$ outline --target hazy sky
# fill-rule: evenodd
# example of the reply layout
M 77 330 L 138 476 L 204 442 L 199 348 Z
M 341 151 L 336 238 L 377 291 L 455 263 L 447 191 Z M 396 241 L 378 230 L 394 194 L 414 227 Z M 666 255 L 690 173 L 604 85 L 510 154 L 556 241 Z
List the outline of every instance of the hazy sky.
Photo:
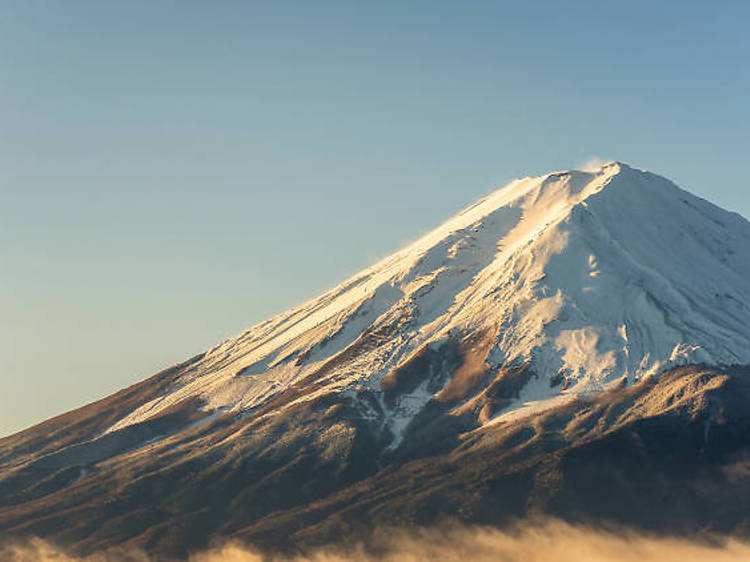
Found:
M 0 436 L 107 394 L 207 348 L 258 321 L 313 296 L 405 243 L 513 177 L 573 167 L 593 156 L 619 160 L 666 175 L 686 189 L 750 217 L 747 165 L 750 154 L 750 2 L 453 2 L 416 2 L 62 1 L 0 1 Z

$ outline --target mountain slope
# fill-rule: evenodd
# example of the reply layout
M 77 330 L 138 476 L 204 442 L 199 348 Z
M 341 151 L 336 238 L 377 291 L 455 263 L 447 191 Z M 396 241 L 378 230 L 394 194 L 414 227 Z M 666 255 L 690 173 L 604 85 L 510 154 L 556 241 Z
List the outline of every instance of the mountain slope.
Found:
M 551 381 L 564 386 L 566 396 L 599 390 L 625 375 L 632 381 L 676 365 L 700 362 L 715 364 L 750 363 L 750 261 L 744 249 L 750 244 L 750 224 L 693 196 L 661 178 L 614 162 L 595 173 L 567 172 L 516 181 L 475 204 L 418 241 L 315 300 L 261 324 L 207 352 L 190 377 L 183 377 L 171 391 L 143 405 L 111 427 L 115 430 L 146 419 L 186 399 L 199 398 L 208 410 L 239 412 L 250 410 L 294 385 L 315 383 L 317 392 L 352 392 L 359 388 L 376 389 L 385 382 L 391 390 L 387 424 L 396 436 L 433 396 L 453 406 L 473 396 L 485 384 L 479 379 L 502 365 L 526 364 L 537 376 L 520 390 L 520 400 L 539 400 L 561 395 L 559 388 L 550 388 Z M 412 362 L 446 347 L 446 342 L 471 337 L 475 366 L 466 366 L 452 386 L 439 379 L 402 393 L 391 382 Z M 497 408 L 487 408 L 484 418 L 495 416 Z
M 744 514 L 715 502 L 732 498 L 726 474 L 743 490 L 749 448 L 747 402 L 750 352 L 750 224 L 654 175 L 614 162 L 593 173 L 571 171 L 518 180 L 469 207 L 426 236 L 314 300 L 257 325 L 210 350 L 101 401 L 0 440 L 0 537 L 44 536 L 84 552 L 119 544 L 139 546 L 164 558 L 205 546 L 213 535 L 233 535 L 278 546 L 294 541 L 321 541 L 347 530 L 364 533 L 371 523 L 429 523 L 442 514 L 498 524 L 511 517 L 542 513 L 584 518 L 599 516 L 634 525 L 655 517 L 664 531 L 696 530 L 711 525 L 726 531 L 747 528 Z M 653 501 L 659 485 L 671 494 L 655 512 Z M 595 500 L 608 496 L 622 508 L 607 511 Z M 705 488 L 683 493 L 692 477 Z

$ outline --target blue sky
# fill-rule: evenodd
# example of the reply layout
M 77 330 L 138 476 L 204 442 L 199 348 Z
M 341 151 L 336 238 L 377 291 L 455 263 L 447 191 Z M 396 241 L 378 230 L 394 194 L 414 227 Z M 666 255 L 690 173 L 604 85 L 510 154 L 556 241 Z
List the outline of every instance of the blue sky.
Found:
M 748 2 L 384 2 L 0 1 L 0 436 L 97 398 L 204 349 L 262 319 L 313 296 L 426 231 L 471 202 L 515 177 L 574 167 L 594 156 L 619 160 L 666 175 L 686 189 L 748 217 L 750 210 L 746 164 L 750 142 L 750 35 Z

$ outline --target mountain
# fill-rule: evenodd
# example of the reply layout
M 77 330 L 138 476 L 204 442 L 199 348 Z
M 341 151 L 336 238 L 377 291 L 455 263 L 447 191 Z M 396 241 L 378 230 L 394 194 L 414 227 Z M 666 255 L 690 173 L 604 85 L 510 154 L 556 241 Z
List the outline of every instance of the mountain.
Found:
M 0 538 L 44 537 L 84 554 L 112 546 L 139 547 L 164 559 L 179 558 L 219 537 L 236 537 L 273 549 L 365 536 L 379 525 L 424 525 L 449 517 L 471 522 L 499 524 L 523 517 L 553 515 L 572 520 L 619 523 L 672 533 L 706 530 L 748 533 L 750 518 L 744 511 L 750 492 L 750 322 L 750 222 L 686 192 L 661 177 L 615 161 L 594 172 L 568 171 L 517 180 L 479 201 L 417 241 L 311 301 L 261 323 L 207 351 L 105 399 L 0 440 Z

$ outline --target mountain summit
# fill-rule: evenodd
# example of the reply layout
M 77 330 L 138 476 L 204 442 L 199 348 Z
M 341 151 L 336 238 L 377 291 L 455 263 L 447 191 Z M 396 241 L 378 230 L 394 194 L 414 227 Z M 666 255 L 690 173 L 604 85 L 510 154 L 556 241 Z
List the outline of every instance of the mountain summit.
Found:
M 686 192 L 661 177 L 614 161 L 595 171 L 565 171 L 516 180 L 470 206 L 427 235 L 311 301 L 267 320 L 191 359 L 104 400 L 0 440 L 0 531 L 10 536 L 46 536 L 85 552 L 117 544 L 135 545 L 165 556 L 179 556 L 221 534 L 277 544 L 335 536 L 344 523 L 357 528 L 403 516 L 408 523 L 428 523 L 435 513 L 494 523 L 533 512 L 586 516 L 601 508 L 571 497 L 580 492 L 630 494 L 628 485 L 614 491 L 601 474 L 584 483 L 587 458 L 613 464 L 612 479 L 648 469 L 670 480 L 663 490 L 679 489 L 687 473 L 672 474 L 674 459 L 687 454 L 682 471 L 696 470 L 710 459 L 718 475 L 728 455 L 747 450 L 746 420 L 739 397 L 750 396 L 745 365 L 750 365 L 750 222 Z M 606 447 L 645 420 L 661 420 L 653 433 L 639 433 L 640 443 L 621 445 L 622 467 Z M 704 525 L 707 501 L 694 489 L 696 514 L 689 505 L 669 522 L 681 529 Z M 650 514 L 650 499 L 642 497 L 608 518 L 631 523 Z M 712 458 L 709 428 L 722 444 Z M 728 529 L 745 521 L 739 513 L 725 524 Z M 659 449 L 645 461 L 637 456 Z
M 517 180 L 479 201 L 422 238 L 318 298 L 260 324 L 209 351 L 167 392 L 141 405 L 110 427 L 113 431 L 146 420 L 188 399 L 199 399 L 204 410 L 242 415 L 295 387 L 307 389 L 296 400 L 307 400 L 325 393 L 369 393 L 382 403 L 385 426 L 392 431 L 395 445 L 413 417 L 432 401 L 448 404 L 459 412 L 478 409 L 482 423 L 534 402 L 600 391 L 620 379 L 631 383 L 674 366 L 695 363 L 750 364 L 750 266 L 750 223 L 682 190 L 661 177 L 614 162 L 593 173 L 568 171 Z M 399 380 L 412 365 L 446 360 L 465 347 L 468 361 L 456 376 L 447 369 L 434 368 L 416 384 Z M 513 394 L 498 402 L 489 396 L 507 366 L 524 367 L 526 373 Z

